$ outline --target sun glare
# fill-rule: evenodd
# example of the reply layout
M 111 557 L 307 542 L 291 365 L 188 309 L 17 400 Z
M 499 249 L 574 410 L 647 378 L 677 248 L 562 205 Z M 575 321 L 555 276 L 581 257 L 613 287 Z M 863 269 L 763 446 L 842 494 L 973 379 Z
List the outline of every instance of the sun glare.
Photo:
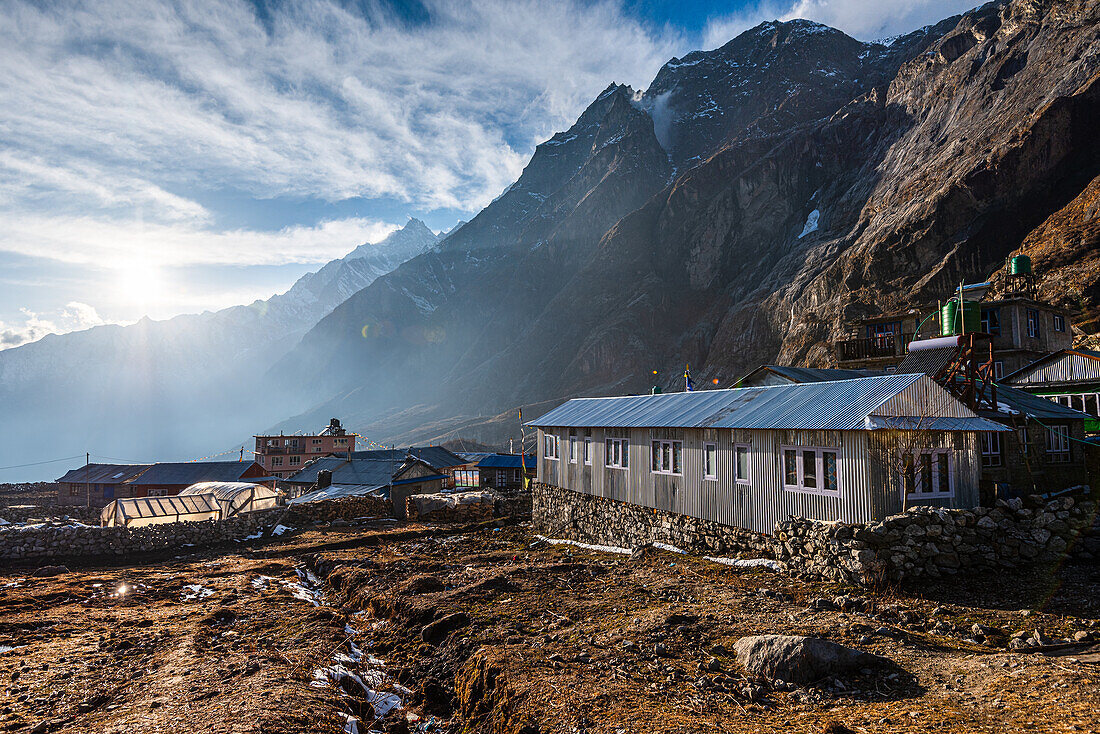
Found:
M 151 306 L 157 304 L 164 298 L 165 278 L 161 268 L 147 263 L 136 263 L 120 269 L 116 279 L 116 286 L 118 290 L 118 300 L 124 302 L 139 306 Z

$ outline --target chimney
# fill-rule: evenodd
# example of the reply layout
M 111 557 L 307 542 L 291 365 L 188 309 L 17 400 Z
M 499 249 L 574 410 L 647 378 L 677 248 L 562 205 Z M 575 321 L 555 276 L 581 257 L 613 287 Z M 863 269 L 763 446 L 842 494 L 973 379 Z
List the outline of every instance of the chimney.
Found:
M 330 470 L 319 470 L 317 476 L 317 489 L 324 489 L 332 485 L 332 475 Z

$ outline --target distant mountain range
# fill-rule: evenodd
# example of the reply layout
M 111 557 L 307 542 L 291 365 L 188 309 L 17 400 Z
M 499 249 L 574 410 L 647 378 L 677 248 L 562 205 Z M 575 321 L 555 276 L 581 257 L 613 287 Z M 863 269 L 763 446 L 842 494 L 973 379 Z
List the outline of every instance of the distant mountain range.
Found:
M 261 391 L 261 379 L 270 366 L 296 344 L 302 335 L 341 302 L 403 262 L 436 246 L 439 237 L 415 218 L 377 244 L 366 244 L 298 280 L 287 292 L 249 305 L 158 321 L 146 319 L 129 326 L 105 326 L 62 335 L 53 335 L 17 348 L 0 351 L 0 444 L 6 464 L 26 463 L 84 453 L 86 447 L 98 454 L 137 461 L 188 459 L 222 449 L 309 403 L 295 403 L 292 396 L 272 396 Z M 52 476 L 49 466 L 34 476 Z M 12 472 L 12 480 L 29 474 Z
M 762 23 L 719 48 L 669 60 L 644 92 L 611 83 L 571 126 L 538 146 L 519 179 L 467 224 L 369 284 L 332 295 L 340 302 L 274 358 L 244 358 L 248 382 L 265 398 L 245 405 L 228 404 L 205 418 L 208 426 L 248 415 L 249 433 L 268 415 L 284 431 L 316 427 L 334 415 L 372 439 L 400 444 L 460 437 L 493 443 L 518 435 L 517 406 L 530 418 L 570 396 L 646 391 L 654 381 L 671 388 L 689 362 L 698 383 L 726 385 L 763 361 L 825 366 L 844 320 L 939 297 L 962 280 L 983 279 L 1015 250 L 1031 251 L 1051 297 L 1082 311 L 1084 324 L 1095 324 L 1100 141 L 1094 122 L 1100 118 L 1100 0 L 996 2 L 887 42 L 865 43 L 808 20 Z M 76 335 L 56 360 L 81 359 Z M 37 383 L 44 391 L 66 382 L 57 378 Z

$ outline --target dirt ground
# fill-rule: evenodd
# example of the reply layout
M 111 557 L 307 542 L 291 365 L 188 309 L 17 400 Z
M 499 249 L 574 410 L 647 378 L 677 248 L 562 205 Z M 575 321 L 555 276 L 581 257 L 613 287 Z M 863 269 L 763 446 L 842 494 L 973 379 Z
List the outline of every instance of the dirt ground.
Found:
M 1057 644 L 1066 638 L 1100 639 L 1100 573 L 1094 565 L 1073 565 L 1020 577 L 946 582 L 924 588 L 876 592 L 801 582 L 768 571 L 740 569 L 662 550 L 620 555 L 540 542 L 523 527 L 459 529 L 371 524 L 307 530 L 280 539 L 122 565 L 78 567 L 53 577 L 34 577 L 32 568 L 0 570 L 0 731 L 133 732 L 238 732 L 467 731 L 627 734 L 631 732 L 915 732 L 1100 731 L 1100 650 L 1091 643 Z M 739 637 L 768 633 L 817 635 L 888 658 L 889 663 L 802 687 L 743 676 L 731 650 Z M 1038 631 L 1045 647 L 1027 652 L 1006 649 L 1011 634 Z

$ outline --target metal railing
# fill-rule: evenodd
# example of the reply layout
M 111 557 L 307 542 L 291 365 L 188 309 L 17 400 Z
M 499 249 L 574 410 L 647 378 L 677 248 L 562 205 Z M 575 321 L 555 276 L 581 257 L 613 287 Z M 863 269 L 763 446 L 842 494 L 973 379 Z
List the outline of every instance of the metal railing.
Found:
M 900 335 L 885 334 L 867 338 L 853 339 L 837 342 L 837 357 L 840 362 L 882 358 L 894 358 L 904 356 L 906 347 L 913 338 L 913 333 Z

